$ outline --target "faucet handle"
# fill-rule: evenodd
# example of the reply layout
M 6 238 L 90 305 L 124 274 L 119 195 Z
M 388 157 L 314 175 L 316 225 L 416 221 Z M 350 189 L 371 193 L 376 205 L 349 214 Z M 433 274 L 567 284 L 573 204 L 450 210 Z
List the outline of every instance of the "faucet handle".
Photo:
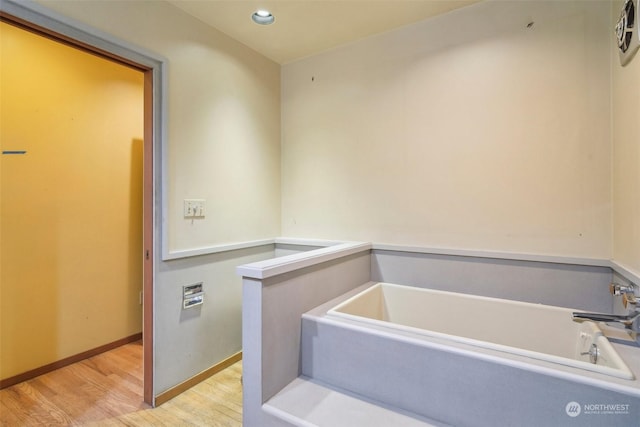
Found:
M 609 290 L 611 294 L 616 296 L 623 295 L 634 294 L 634 290 L 632 285 L 621 285 L 617 283 L 614 282 L 609 284 Z
M 636 296 L 632 293 L 624 293 L 623 297 L 622 298 L 623 305 L 626 310 L 627 306 L 627 305 L 631 305 L 636 306 L 637 302 L 637 300 Z

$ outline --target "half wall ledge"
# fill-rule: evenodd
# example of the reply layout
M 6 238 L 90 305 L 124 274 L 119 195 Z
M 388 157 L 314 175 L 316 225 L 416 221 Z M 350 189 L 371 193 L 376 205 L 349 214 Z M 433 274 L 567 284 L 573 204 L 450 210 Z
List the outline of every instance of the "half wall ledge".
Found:
M 373 248 L 371 243 L 356 242 L 347 242 L 326 247 L 302 253 L 294 254 L 240 266 L 236 268 L 237 274 L 245 278 L 256 279 L 264 279 L 276 276 L 326 262 L 349 256 L 357 253 L 369 251 Z

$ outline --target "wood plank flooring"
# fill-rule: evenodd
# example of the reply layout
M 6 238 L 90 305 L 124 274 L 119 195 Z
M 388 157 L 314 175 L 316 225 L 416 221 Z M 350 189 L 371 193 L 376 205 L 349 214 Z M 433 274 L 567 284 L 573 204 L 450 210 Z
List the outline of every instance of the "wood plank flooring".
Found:
M 237 427 L 242 425 L 242 393 L 241 382 L 242 366 L 239 362 L 213 376 L 157 408 L 152 408 L 143 402 L 142 391 L 142 343 L 137 341 L 0 391 L 0 426 L 188 426 Z

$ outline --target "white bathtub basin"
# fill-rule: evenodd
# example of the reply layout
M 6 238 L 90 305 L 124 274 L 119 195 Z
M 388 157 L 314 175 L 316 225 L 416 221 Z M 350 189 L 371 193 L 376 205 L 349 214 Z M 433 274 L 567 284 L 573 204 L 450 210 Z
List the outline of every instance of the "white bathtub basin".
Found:
M 328 311 L 327 316 L 348 319 L 359 322 L 374 324 L 504 352 L 595 372 L 632 381 L 635 377 L 604 335 L 596 323 L 590 321 L 576 322 L 572 320 L 572 309 L 411 287 L 385 283 L 378 283 Z M 591 355 L 597 347 L 597 358 L 593 364 Z

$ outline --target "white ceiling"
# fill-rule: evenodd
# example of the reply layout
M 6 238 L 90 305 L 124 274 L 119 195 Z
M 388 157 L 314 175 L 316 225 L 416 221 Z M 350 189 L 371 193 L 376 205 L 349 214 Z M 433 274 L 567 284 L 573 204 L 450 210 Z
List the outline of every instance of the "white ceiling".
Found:
M 359 39 L 406 25 L 474 3 L 481 0 L 263 0 L 167 0 L 172 4 L 266 56 L 278 63 L 283 64 Z M 265 26 L 255 24 L 251 19 L 251 14 L 258 9 L 268 9 L 275 17 L 275 23 Z

